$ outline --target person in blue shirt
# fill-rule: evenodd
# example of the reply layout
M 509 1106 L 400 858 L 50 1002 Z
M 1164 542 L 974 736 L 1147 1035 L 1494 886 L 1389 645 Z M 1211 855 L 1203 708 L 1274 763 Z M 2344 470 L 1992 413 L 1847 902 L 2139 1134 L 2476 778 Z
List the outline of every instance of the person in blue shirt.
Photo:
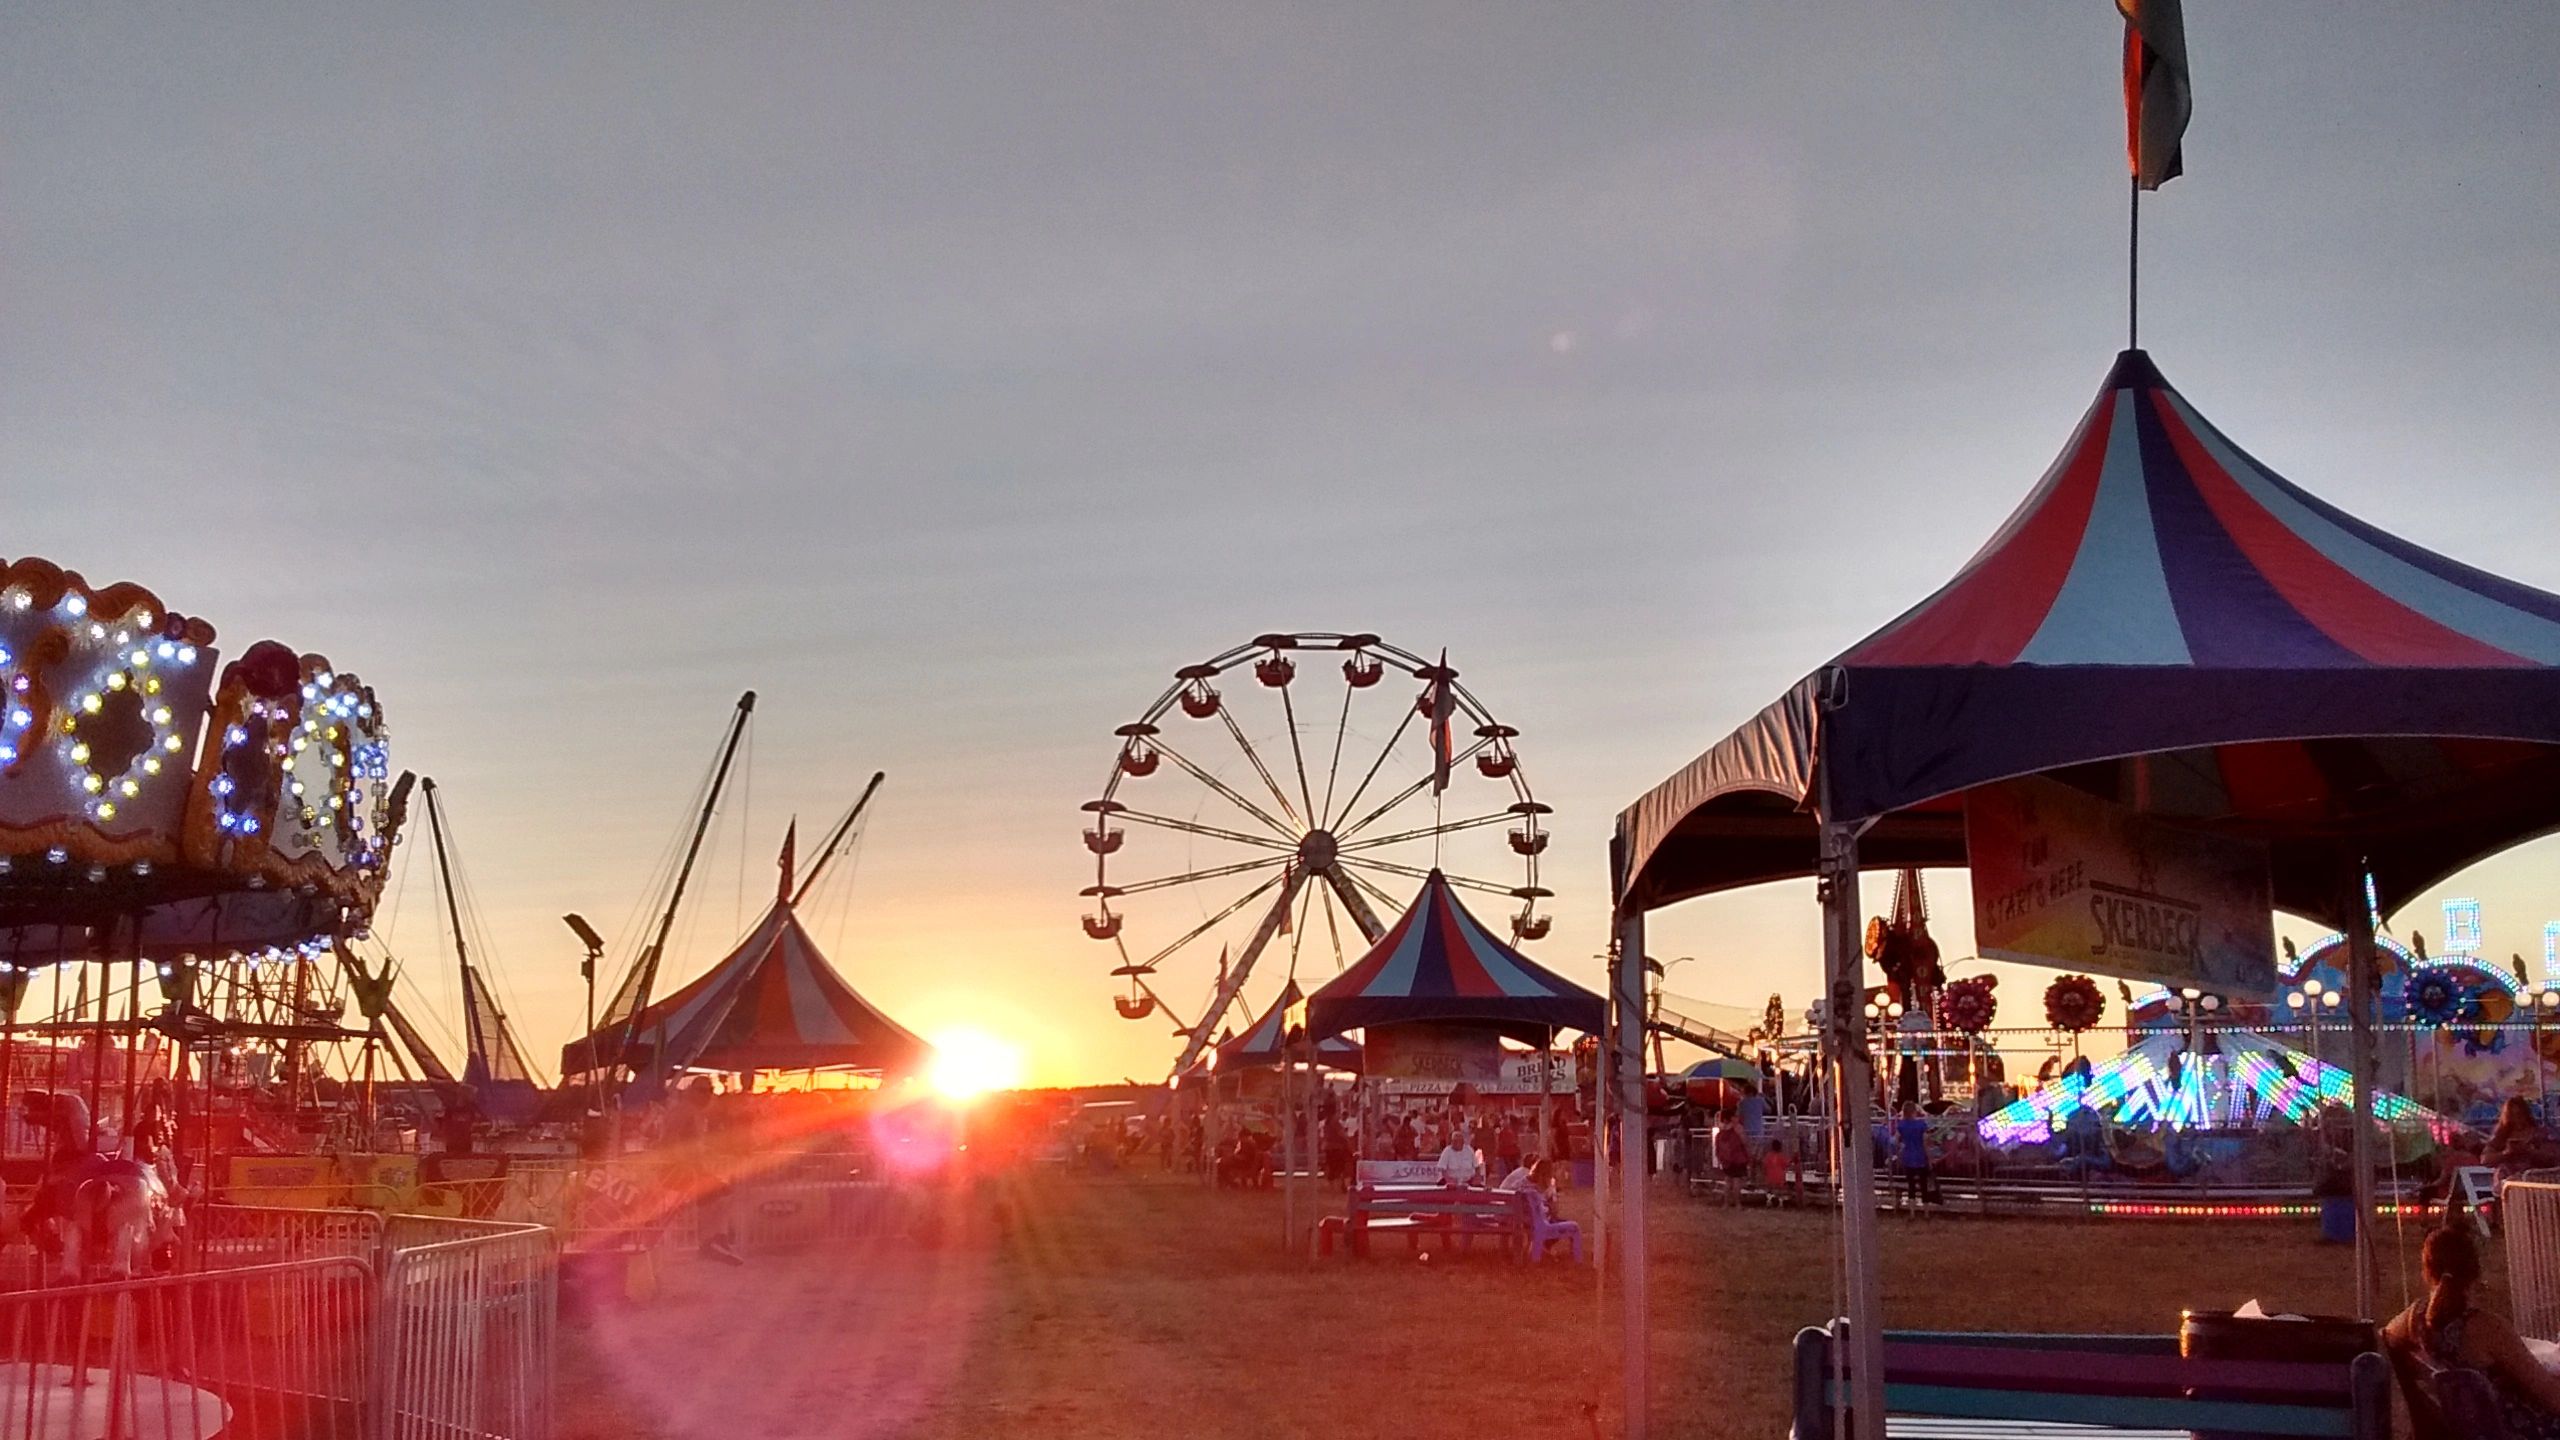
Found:
M 1926 1203 L 1930 1168 L 1926 1143 L 1927 1123 L 1916 1103 L 1904 1103 L 1895 1127 L 1897 1161 L 1904 1184 L 1904 1200 L 1907 1205 L 1918 1206 Z

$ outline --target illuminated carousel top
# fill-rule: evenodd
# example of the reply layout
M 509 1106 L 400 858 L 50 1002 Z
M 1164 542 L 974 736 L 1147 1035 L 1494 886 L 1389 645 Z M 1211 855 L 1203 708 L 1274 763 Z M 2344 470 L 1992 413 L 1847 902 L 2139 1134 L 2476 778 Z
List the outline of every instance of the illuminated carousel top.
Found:
M 316 949 L 365 929 L 379 893 L 407 794 L 408 777 L 391 778 L 383 716 L 371 690 L 321 657 L 263 640 L 220 669 L 211 624 L 173 611 L 136 583 L 99 586 L 39 558 L 0 564 L 0 942 L 0 962 L 19 968 L 73 958 L 167 957 Z

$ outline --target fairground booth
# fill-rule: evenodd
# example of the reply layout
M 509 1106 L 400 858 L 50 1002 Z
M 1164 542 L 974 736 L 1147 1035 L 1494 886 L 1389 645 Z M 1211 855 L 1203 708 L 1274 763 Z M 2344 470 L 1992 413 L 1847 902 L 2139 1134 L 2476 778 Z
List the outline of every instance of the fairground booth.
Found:
M 1825 915 L 1824 1053 L 1835 1085 L 1836 1174 L 1849 1197 L 1871 1196 L 1872 1034 L 1864 1010 L 1858 879 L 1863 867 L 1971 867 L 1981 953 L 2144 982 L 2240 1004 L 2281 1004 L 2273 910 L 2334 926 L 2343 940 L 2336 1016 L 2348 1069 L 2326 1096 L 2353 1106 L 2359 1305 L 2374 1314 L 2376 921 L 2463 867 L 2560 824 L 2560 598 L 2460 564 L 2347 515 L 2263 466 L 2205 420 L 2138 349 L 2123 353 L 2054 465 L 1986 545 L 1937 592 L 1816 670 L 1624 810 L 1613 845 L 1622 1105 L 1634 1111 L 1646 914 L 1667 905 L 1746 886 L 1811 876 Z M 1882 1313 L 1874 1208 L 1855 1202 L 1842 1209 L 1848 1373 L 1862 1423 L 1883 1415 Z M 1642 1184 L 1625 1185 L 1630 1416 L 1644 1414 Z

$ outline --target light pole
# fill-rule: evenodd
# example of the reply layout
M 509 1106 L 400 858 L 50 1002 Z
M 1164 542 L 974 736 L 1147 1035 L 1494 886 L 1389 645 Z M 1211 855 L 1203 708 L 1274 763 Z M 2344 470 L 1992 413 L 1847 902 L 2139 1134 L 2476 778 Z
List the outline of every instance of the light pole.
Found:
M 2548 1124 L 2548 1077 L 2542 1053 L 2541 1038 L 2545 1021 L 2560 1004 L 2560 981 L 2547 980 L 2534 995 L 2533 1052 L 2539 1095 L 2538 1117 Z
M 2307 1018 L 2309 1029 L 2309 1050 L 2315 1062 L 2322 1060 L 2319 1043 L 2322 1010 L 2336 1010 L 2344 1002 L 2340 991 L 2326 987 L 2316 977 L 2304 981 L 2300 987 L 2286 995 L 2285 1002 L 2288 1008 Z
M 1870 1032 L 1885 1031 L 1891 1040 L 1887 1053 L 1899 1057 L 1902 1046 L 1898 1023 L 1906 1008 L 1900 1001 L 1889 999 L 1885 992 L 1879 990 L 1867 1000 L 1865 1010 Z M 1883 1087 L 1891 1086 L 1898 1090 L 1898 1072 L 1880 1072 L 1877 1078 L 1880 1094 L 1884 1093 Z M 1893 1112 L 1889 1100 L 1885 1106 L 1888 1116 Z

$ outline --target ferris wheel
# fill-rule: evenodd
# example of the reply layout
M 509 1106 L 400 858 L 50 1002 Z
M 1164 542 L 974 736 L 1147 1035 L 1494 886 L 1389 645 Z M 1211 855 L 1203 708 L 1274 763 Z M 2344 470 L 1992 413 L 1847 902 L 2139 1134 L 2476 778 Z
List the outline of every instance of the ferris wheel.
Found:
M 1269 633 L 1176 671 L 1173 682 L 1135 721 L 1122 726 L 1101 797 L 1085 803 L 1084 845 L 1096 866 L 1083 933 L 1112 946 L 1128 990 L 1117 999 L 1122 1017 L 1138 1021 L 1162 1011 L 1187 1042 L 1174 1070 L 1186 1070 L 1218 1029 L 1266 952 L 1284 947 L 1293 981 L 1304 968 L 1320 983 L 1383 935 L 1417 882 L 1438 869 L 1453 886 L 1513 902 L 1512 938 L 1529 942 L 1550 932 L 1537 870 L 1549 837 L 1515 751 L 1516 730 L 1499 722 L 1447 667 L 1367 633 Z M 1204 994 L 1195 1023 L 1164 997 Z

